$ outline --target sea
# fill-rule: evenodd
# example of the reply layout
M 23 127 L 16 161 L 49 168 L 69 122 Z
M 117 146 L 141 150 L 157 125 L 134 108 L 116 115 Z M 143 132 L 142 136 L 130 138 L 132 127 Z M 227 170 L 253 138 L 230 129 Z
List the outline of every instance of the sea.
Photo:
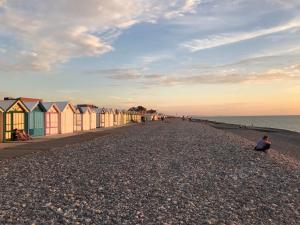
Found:
M 198 116 L 193 118 L 196 118 L 203 119 L 212 121 L 221 122 L 240 125 L 251 126 L 260 127 L 271 128 L 275 128 L 293 131 L 300 132 L 300 115 L 293 115 L 289 116 L 228 116 L 210 117 L 206 117 Z

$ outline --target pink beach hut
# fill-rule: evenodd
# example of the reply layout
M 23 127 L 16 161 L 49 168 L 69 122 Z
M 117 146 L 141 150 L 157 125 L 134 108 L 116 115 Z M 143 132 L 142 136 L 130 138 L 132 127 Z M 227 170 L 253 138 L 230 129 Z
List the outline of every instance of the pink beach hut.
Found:
M 42 102 L 42 104 L 46 111 L 45 114 L 45 135 L 54 135 L 59 133 L 59 115 L 60 111 L 56 104 L 54 104 L 50 102 Z

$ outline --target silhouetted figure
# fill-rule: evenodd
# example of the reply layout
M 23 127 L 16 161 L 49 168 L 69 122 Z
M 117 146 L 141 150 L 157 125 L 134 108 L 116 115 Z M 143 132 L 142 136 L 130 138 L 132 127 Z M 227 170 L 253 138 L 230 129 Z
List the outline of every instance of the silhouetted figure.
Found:
M 142 123 L 144 123 L 145 125 L 146 121 L 146 120 L 144 116 L 142 116 L 141 119 Z
M 266 152 L 269 148 L 270 150 L 271 144 L 270 140 L 269 142 L 269 137 L 265 135 L 266 136 L 261 137 L 263 138 L 261 139 L 257 142 L 256 148 L 255 146 L 255 150 L 260 151 Z

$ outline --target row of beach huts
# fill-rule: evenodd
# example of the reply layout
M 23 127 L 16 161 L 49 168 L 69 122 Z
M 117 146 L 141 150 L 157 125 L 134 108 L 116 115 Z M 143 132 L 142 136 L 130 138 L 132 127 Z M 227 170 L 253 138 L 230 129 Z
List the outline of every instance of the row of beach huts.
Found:
M 19 98 L 4 98 L 4 100 L 0 100 L 0 142 L 11 141 L 14 130 L 24 131 L 32 137 L 53 135 L 71 133 L 92 130 L 99 127 L 104 128 L 123 125 L 133 122 L 140 123 L 142 115 L 140 113 L 133 111 L 122 110 L 107 108 L 99 108 L 93 105 L 86 104 L 74 105 L 69 101 L 59 102 L 45 102 L 39 99 L 21 97 Z M 155 114 L 151 115 L 144 115 L 147 119 L 156 120 L 158 119 L 158 115 Z

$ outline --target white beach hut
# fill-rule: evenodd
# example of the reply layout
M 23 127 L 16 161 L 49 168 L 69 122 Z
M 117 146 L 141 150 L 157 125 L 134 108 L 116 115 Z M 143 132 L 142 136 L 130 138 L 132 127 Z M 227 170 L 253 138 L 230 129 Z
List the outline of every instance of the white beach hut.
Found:
M 110 108 L 109 110 L 108 108 L 109 116 L 109 127 L 113 127 L 114 125 L 114 110 Z
M 118 126 L 122 124 L 120 124 L 121 122 L 121 111 L 117 109 L 115 109 L 114 112 L 114 126 Z
M 103 108 L 99 108 L 96 110 L 97 114 L 97 127 L 101 127 L 104 128 L 109 127 L 109 109 Z
M 90 108 L 91 112 L 90 116 L 91 114 L 91 119 L 90 128 L 91 130 L 96 129 L 97 125 L 97 116 L 96 109 Z
M 65 102 L 53 102 L 56 104 L 60 111 L 59 116 L 59 133 L 62 134 L 69 133 L 73 133 L 74 131 L 74 115 L 76 110 L 74 106 L 69 102 L 67 101 L 63 101 Z
M 76 108 L 74 116 L 74 132 L 78 132 L 82 131 L 82 115 L 78 107 L 74 107 Z
M 88 107 L 78 107 L 80 111 L 82 118 L 82 130 L 85 131 L 86 131 L 91 129 L 91 109 Z
M 60 111 L 56 104 L 49 102 L 42 102 L 42 104 L 45 109 L 45 135 L 51 135 L 58 134 L 59 132 L 59 115 Z
M 123 125 L 127 124 L 127 111 L 126 110 L 122 110 L 122 123 Z

